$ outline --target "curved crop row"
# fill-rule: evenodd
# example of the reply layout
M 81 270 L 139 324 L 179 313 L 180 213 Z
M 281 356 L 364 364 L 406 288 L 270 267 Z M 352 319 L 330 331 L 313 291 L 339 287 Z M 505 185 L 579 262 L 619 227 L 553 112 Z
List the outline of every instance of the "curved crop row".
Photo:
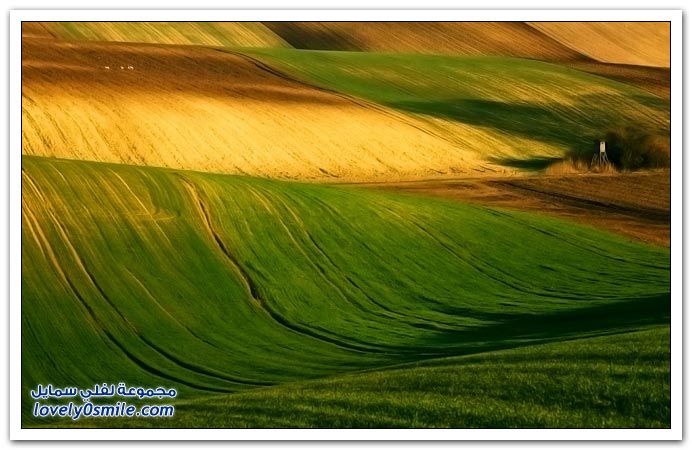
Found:
M 27 393 L 38 384 L 89 386 L 102 381 L 174 386 L 184 399 L 387 365 L 621 330 L 669 320 L 669 250 L 631 243 L 622 238 L 551 219 L 436 200 L 342 187 L 324 187 L 249 178 L 28 157 L 22 159 L 22 351 L 23 387 Z
M 186 427 L 193 422 L 212 428 L 665 428 L 670 427 L 670 330 L 666 325 L 642 331 L 567 341 L 460 357 L 439 359 L 419 364 L 289 384 L 233 394 L 221 394 L 208 398 L 178 403 L 175 418 L 152 420 L 126 420 L 113 424 L 120 427 Z M 94 420 L 86 423 L 98 427 L 104 421 Z

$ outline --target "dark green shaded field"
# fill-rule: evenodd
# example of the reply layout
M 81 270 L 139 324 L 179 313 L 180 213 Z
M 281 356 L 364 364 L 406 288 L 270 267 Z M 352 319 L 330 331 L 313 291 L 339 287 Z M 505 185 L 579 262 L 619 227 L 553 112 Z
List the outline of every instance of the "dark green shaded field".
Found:
M 670 426 L 670 327 L 660 326 L 644 331 L 540 345 L 468 356 L 439 359 L 409 367 L 333 377 L 318 381 L 297 383 L 177 404 L 174 418 L 117 421 L 87 420 L 78 426 L 153 427 L 285 428 L 301 427 L 312 428 L 563 428 L 664 428 Z
M 670 322 L 669 250 L 631 242 L 623 238 L 558 220 L 444 201 L 344 187 L 330 187 L 160 169 L 22 157 L 22 325 L 23 425 L 42 425 L 31 417 L 29 391 L 39 384 L 88 387 L 97 382 L 176 387 L 179 402 L 208 401 L 202 409 L 245 398 L 219 395 L 270 385 L 512 347 L 627 331 Z M 641 336 L 641 358 L 663 349 L 649 366 L 616 362 L 592 365 L 583 348 L 593 348 L 603 361 L 628 359 L 606 340 L 552 347 L 557 355 L 564 350 L 567 378 L 532 393 L 530 386 L 551 375 L 551 361 L 538 357 L 524 368 L 545 378 L 526 374 L 526 390 L 507 388 L 508 400 L 529 416 L 534 401 L 548 402 L 546 409 L 577 409 L 567 416 L 538 414 L 530 424 L 501 411 L 467 419 L 457 415 L 456 391 L 471 379 L 465 369 L 453 377 L 439 366 L 329 380 L 305 388 L 316 396 L 291 425 L 281 421 L 282 404 L 303 390 L 294 385 L 244 394 L 257 409 L 233 417 L 230 426 L 400 426 L 568 426 L 581 420 L 575 400 L 591 391 L 589 424 L 666 426 L 666 348 L 661 329 Z M 459 360 L 460 369 L 473 361 L 481 372 L 475 403 L 492 387 L 494 373 L 521 379 L 522 371 L 492 369 L 506 353 Z M 323 389 L 333 390 L 342 383 L 343 410 L 367 412 L 327 415 L 335 406 L 325 397 L 325 423 L 314 416 Z M 182 414 L 176 426 L 227 426 L 210 415 Z M 387 384 L 381 406 L 368 391 L 371 380 Z M 440 391 L 430 397 L 414 383 L 440 379 Z M 616 399 L 638 390 L 626 400 L 604 400 L 602 409 L 595 408 L 608 385 Z M 609 373 L 606 384 L 581 389 L 594 383 L 588 372 Z M 449 403 L 441 402 L 439 411 L 425 409 L 448 389 Z M 415 419 L 416 407 L 400 413 L 395 398 L 403 404 L 420 405 L 423 416 Z M 654 375 L 617 375 L 617 370 L 649 370 Z M 266 418 L 271 403 L 277 405 L 276 418 Z M 553 397 L 550 390 L 564 389 L 566 397 Z M 387 411 L 380 422 L 368 420 L 381 411 Z

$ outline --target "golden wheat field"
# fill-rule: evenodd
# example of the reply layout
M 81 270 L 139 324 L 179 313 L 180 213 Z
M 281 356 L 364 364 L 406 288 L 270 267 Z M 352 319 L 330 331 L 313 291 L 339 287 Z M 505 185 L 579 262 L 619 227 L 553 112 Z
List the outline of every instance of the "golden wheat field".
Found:
M 670 24 L 666 22 L 532 22 L 531 26 L 580 53 L 601 62 L 658 67 L 670 67 Z
M 670 29 L 668 23 L 660 22 L 405 22 L 200 22 L 191 23 L 169 22 L 140 22 L 136 28 L 125 22 L 81 22 L 77 25 L 69 22 L 28 22 L 23 25 L 23 34 L 28 37 L 45 37 L 80 40 L 217 46 L 260 47 L 290 47 L 308 49 L 469 55 L 502 55 L 551 61 L 592 60 L 600 62 L 661 67 L 670 67 L 669 52 Z
M 640 92 L 574 71 L 568 72 L 556 66 L 511 59 L 464 59 L 372 57 L 346 53 L 344 61 L 327 61 L 318 53 L 310 53 L 316 62 L 300 62 L 298 53 L 277 54 L 280 64 L 297 62 L 305 68 L 325 69 L 310 81 L 311 73 L 288 73 L 235 50 L 170 45 L 75 41 L 34 37 L 37 25 L 28 26 L 22 48 L 22 149 L 27 155 L 165 167 L 304 180 L 352 181 L 417 179 L 514 172 L 502 162 L 538 157 L 560 157 L 570 145 L 570 134 L 580 138 L 601 129 L 606 121 L 617 118 L 665 127 L 669 119 L 658 106 Z M 591 113 L 595 104 L 612 110 L 613 116 Z M 383 83 L 381 90 L 360 92 L 370 83 Z M 428 103 L 410 102 L 422 94 L 431 97 Z
M 135 28 L 128 22 L 55 22 L 24 22 L 22 26 L 22 34 L 26 37 L 57 38 L 75 40 L 125 42 L 169 44 L 185 45 L 259 47 L 283 47 L 287 45 L 283 40 L 259 22 L 139 22 Z
M 281 77 L 245 57 L 208 49 L 171 46 L 81 43 L 24 39 L 22 76 L 23 114 L 22 149 L 28 155 L 169 167 L 217 172 L 303 179 L 348 179 L 423 177 L 452 167 L 461 173 L 478 164 L 470 153 L 427 130 L 425 124 L 411 117 L 361 100 L 357 101 Z

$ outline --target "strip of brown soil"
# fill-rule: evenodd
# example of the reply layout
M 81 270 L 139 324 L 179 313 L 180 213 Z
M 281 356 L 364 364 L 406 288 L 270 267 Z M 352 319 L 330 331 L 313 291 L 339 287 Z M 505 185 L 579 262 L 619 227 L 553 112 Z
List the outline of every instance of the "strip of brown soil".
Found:
M 362 51 L 465 55 L 500 55 L 554 61 L 589 60 L 580 53 L 522 22 L 264 22 L 267 27 L 295 48 L 321 50 Z
M 670 99 L 671 81 L 670 68 L 663 68 L 604 63 L 587 61 L 574 61 L 565 63 L 568 66 L 584 72 L 593 74 L 638 87 L 653 94 L 665 99 Z
M 590 225 L 627 236 L 634 239 L 663 246 L 670 246 L 670 170 L 621 174 L 600 174 L 471 179 L 421 181 L 401 183 L 386 183 L 365 185 L 375 188 L 409 192 L 470 202 L 496 207 L 504 207 L 547 214 Z

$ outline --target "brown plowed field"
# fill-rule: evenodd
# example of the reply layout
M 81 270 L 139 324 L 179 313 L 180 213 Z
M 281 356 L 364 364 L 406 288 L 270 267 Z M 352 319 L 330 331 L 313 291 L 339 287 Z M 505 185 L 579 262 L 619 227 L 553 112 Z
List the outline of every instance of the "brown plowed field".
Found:
M 665 246 L 670 246 L 670 170 L 621 174 L 574 175 L 447 180 L 434 180 L 402 183 L 370 184 L 366 186 L 448 198 L 477 203 L 489 206 L 512 208 L 553 215 L 619 233 L 635 239 Z
M 662 98 L 670 99 L 671 81 L 671 74 L 669 68 L 650 67 L 630 65 L 602 63 L 589 61 L 575 61 L 564 64 L 581 71 L 593 74 L 638 87 Z
M 270 29 L 293 47 L 302 49 L 418 53 L 461 55 L 488 55 L 509 56 L 552 61 L 575 60 L 586 60 L 583 55 L 522 22 L 264 22 L 265 26 Z

